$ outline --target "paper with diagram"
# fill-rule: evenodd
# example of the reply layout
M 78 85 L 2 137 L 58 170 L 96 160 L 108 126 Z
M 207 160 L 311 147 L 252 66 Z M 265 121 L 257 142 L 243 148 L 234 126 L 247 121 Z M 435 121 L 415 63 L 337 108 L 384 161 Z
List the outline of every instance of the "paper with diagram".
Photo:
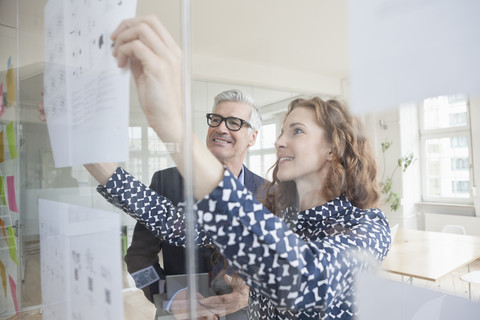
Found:
M 95 162 L 124 161 L 128 159 L 128 118 L 129 96 L 129 69 L 119 69 L 112 54 L 113 41 L 109 37 L 123 19 L 135 16 L 136 0 L 49 0 L 44 10 L 45 18 L 44 37 L 45 41 L 44 103 L 50 139 L 56 168 Z
M 123 319 L 121 254 L 120 231 L 120 214 L 39 199 L 39 224 L 41 255 L 41 270 L 43 319 L 47 320 L 60 319 L 109 319 L 114 320 Z

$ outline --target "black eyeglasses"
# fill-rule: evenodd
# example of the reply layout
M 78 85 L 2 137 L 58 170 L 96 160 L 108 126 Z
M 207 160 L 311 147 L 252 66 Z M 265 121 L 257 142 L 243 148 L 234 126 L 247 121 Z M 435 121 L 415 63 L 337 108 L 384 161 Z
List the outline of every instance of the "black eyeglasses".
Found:
M 211 127 L 219 127 L 223 120 L 224 121 L 228 130 L 234 131 L 238 131 L 241 129 L 242 125 L 246 125 L 246 126 L 251 128 L 252 126 L 246 121 L 242 119 L 235 117 L 223 117 L 217 114 L 211 113 L 209 113 L 205 115 L 207 119 L 207 124 Z

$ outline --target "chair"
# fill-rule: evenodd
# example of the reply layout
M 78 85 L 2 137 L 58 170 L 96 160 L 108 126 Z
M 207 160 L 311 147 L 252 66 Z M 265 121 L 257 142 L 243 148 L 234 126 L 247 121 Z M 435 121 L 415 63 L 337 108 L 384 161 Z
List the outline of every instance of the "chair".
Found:
M 469 272 L 461 276 L 461 279 L 464 281 L 468 282 L 469 292 L 469 297 L 471 300 L 471 283 L 478 284 L 480 284 L 480 271 L 471 271 L 473 272 Z
M 442 228 L 441 232 L 455 234 L 461 234 L 465 235 L 466 233 L 465 228 L 461 225 L 446 225 Z
M 399 227 L 399 224 L 396 224 L 390 228 L 391 239 L 391 243 L 393 244 Z

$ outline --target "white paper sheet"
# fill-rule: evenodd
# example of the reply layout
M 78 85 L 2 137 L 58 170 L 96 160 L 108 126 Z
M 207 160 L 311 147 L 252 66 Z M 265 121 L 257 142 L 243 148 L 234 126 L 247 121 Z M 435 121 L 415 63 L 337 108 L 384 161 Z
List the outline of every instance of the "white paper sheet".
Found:
M 39 212 L 41 259 L 42 298 L 43 310 L 43 319 L 50 320 L 111 319 L 112 320 L 123 319 L 121 254 L 120 227 L 120 218 L 119 214 L 39 199 Z
M 50 139 L 56 168 L 95 162 L 116 161 L 124 161 L 128 159 L 129 69 L 118 69 L 111 50 L 113 45 L 110 36 L 122 20 L 135 16 L 136 0 L 49 0 L 44 10 L 45 20 L 45 61 L 44 84 L 44 102 Z
M 480 92 L 480 21 L 478 17 L 480 10 L 480 0 L 349 0 L 349 7 L 351 94 L 351 105 L 354 112 L 368 112 L 376 109 L 397 107 L 401 104 L 418 101 L 432 96 L 454 94 L 472 94 Z

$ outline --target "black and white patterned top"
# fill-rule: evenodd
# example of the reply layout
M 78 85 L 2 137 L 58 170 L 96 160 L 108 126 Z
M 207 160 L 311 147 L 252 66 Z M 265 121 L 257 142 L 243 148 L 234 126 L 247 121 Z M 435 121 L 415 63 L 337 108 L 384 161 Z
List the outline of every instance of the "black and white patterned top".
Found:
M 352 319 L 357 312 L 354 298 L 353 283 L 356 274 L 377 265 L 385 258 L 390 246 L 390 233 L 388 223 L 383 213 L 378 209 L 357 209 L 343 195 L 318 207 L 296 213 L 292 208 L 285 210 L 283 220 L 269 212 L 229 171 L 225 170 L 224 178 L 213 192 L 195 204 L 194 211 L 197 215 L 197 244 L 214 244 L 250 287 L 249 319 Z M 99 186 L 97 190 L 109 201 L 120 207 L 130 215 L 143 223 L 158 236 L 176 245 L 184 245 L 184 220 L 181 203 L 177 209 L 168 199 L 158 195 L 120 168 L 119 167 L 104 187 Z

